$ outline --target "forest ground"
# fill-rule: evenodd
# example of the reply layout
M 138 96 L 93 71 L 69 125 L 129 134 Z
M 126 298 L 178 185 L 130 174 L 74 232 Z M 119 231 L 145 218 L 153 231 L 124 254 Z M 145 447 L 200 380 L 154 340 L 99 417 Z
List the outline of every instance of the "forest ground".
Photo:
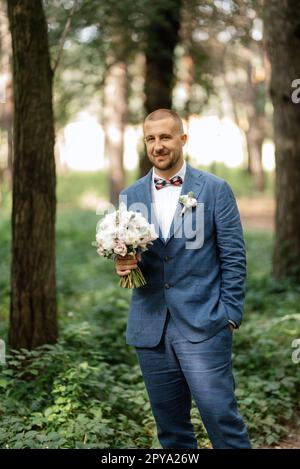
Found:
M 130 293 L 119 288 L 112 262 L 99 258 L 91 245 L 99 216 L 95 211 L 106 202 L 107 178 L 105 174 L 88 174 L 70 173 L 57 178 L 57 279 L 60 337 L 57 345 L 29 354 L 25 350 L 8 358 L 12 366 L 3 369 L 0 378 L 0 448 L 79 448 L 108 447 L 159 448 L 155 433 L 155 427 L 143 381 L 135 354 L 125 343 L 125 331 Z M 245 182 L 230 173 L 226 179 L 230 179 L 237 195 L 246 240 L 248 271 L 245 311 L 242 327 L 235 334 L 233 344 L 233 366 L 237 385 L 236 390 L 240 411 L 246 421 L 254 448 L 299 448 L 299 432 L 295 426 L 298 420 L 300 379 L 297 365 L 292 360 L 292 340 L 300 337 L 300 319 L 299 315 L 300 287 L 271 279 L 271 258 L 273 242 L 272 219 L 275 206 L 269 191 L 265 196 L 249 194 Z M 2 263 L 0 274 L 0 336 L 4 338 L 7 333 L 9 305 L 10 243 L 10 204 L 8 195 L 0 219 L 0 256 Z M 193 404 L 192 420 L 200 447 L 211 447 L 197 410 Z M 31 364 L 26 368 L 24 376 L 24 363 Z

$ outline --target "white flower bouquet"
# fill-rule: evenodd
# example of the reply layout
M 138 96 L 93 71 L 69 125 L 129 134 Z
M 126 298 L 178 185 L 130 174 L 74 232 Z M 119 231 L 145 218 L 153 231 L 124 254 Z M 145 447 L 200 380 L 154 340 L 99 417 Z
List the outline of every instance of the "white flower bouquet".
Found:
M 149 224 L 140 212 L 127 211 L 125 203 L 121 203 L 119 209 L 111 213 L 106 214 L 97 224 L 96 229 L 96 241 L 91 244 L 97 247 L 97 253 L 101 256 L 111 259 L 115 259 L 117 255 L 124 256 L 128 254 L 133 256 L 147 250 L 149 245 L 153 244 L 153 241 L 158 237 L 155 231 L 153 224 Z M 119 278 L 119 285 L 124 288 L 137 288 L 146 284 L 145 279 L 139 267 L 132 269 L 129 274 Z

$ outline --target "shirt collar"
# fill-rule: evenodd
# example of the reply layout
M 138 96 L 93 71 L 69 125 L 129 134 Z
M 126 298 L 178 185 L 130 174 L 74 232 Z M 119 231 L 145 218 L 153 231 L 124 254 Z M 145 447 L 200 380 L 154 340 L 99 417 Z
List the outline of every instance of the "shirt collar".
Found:
M 186 162 L 184 159 L 181 169 L 175 174 L 171 177 L 177 176 L 177 175 L 181 177 L 183 182 L 184 180 L 184 179 L 186 171 Z M 155 173 L 155 169 L 153 166 L 152 179 L 153 183 L 154 181 L 154 177 L 158 177 L 164 179 L 166 179 L 159 176 Z

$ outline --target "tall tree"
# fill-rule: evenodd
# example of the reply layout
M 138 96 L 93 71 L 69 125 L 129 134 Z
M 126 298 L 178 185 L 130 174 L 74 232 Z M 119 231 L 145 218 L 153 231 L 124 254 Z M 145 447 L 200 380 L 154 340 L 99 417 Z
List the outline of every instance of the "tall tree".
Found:
M 120 61 L 112 64 L 108 67 L 104 89 L 104 101 L 103 124 L 105 135 L 105 151 L 109 165 L 109 177 L 110 199 L 111 203 L 117 205 L 120 191 L 125 187 L 125 173 L 123 164 L 124 142 L 125 119 L 127 115 L 126 82 L 127 76 L 125 63 Z
M 158 108 L 172 108 L 172 94 L 174 83 L 174 51 L 179 39 L 180 17 L 181 6 L 182 0 L 156 0 L 151 2 L 151 6 L 149 6 L 149 18 L 145 28 L 145 37 L 146 41 L 145 52 L 146 65 L 145 76 L 145 110 L 147 114 Z M 151 164 L 145 152 L 140 160 L 140 170 L 142 176 L 150 169 Z
M 7 164 L 0 169 L 0 179 L 6 180 L 11 188 L 12 184 L 12 173 L 13 151 L 12 137 L 13 127 L 13 101 L 11 67 L 11 40 L 8 21 L 6 0 L 0 0 L 0 69 L 1 77 L 3 80 L 2 84 L 5 97 L 3 104 L 0 100 L 0 126 L 4 131 L 6 135 L 7 149 Z
M 55 219 L 56 201 L 55 190 L 56 182 L 54 152 L 54 132 L 52 102 L 52 73 L 48 48 L 47 27 L 41 0 L 8 0 L 8 12 L 13 48 L 13 74 L 15 111 L 14 116 L 14 152 L 13 175 L 11 298 L 9 342 L 11 347 L 16 348 L 24 347 L 30 349 L 45 343 L 54 343 L 57 338 L 57 317 L 55 263 Z
M 273 264 L 273 272 L 276 278 L 295 278 L 300 280 L 300 140 L 299 126 L 300 122 L 300 105 L 292 101 L 292 82 L 300 76 L 300 15 L 299 2 L 295 0 L 287 0 L 283 2 L 279 0 L 266 0 L 265 8 L 266 43 L 272 69 L 270 91 L 274 109 L 274 134 L 276 149 L 276 228 Z
M 225 47 L 222 61 L 223 67 L 223 77 L 225 86 L 232 103 L 234 117 L 237 125 L 240 126 L 240 121 L 244 121 L 244 129 L 247 144 L 248 156 L 248 168 L 252 178 L 254 188 L 259 191 L 263 191 L 265 187 L 265 179 L 262 161 L 262 147 L 267 131 L 267 122 L 265 110 L 266 94 L 267 96 L 264 68 L 264 60 L 262 46 L 256 45 L 253 41 L 248 43 L 246 48 L 241 44 L 236 44 L 236 47 Z M 243 78 L 239 77 L 239 71 L 244 71 Z M 227 76 L 231 77 L 230 81 Z
M 210 87 L 207 79 L 210 74 L 211 70 L 207 70 L 206 66 L 208 57 L 196 39 L 196 32 L 200 24 L 203 29 L 203 14 L 199 13 L 199 0 L 182 0 L 179 40 L 179 47 L 177 48 L 176 73 L 177 84 L 181 84 L 183 92 L 181 100 L 181 105 L 177 105 L 177 109 L 182 117 L 186 118 L 186 127 L 188 132 L 190 116 L 194 113 L 201 114 L 203 107 L 207 104 Z M 197 91 L 201 89 L 202 94 L 201 99 Z

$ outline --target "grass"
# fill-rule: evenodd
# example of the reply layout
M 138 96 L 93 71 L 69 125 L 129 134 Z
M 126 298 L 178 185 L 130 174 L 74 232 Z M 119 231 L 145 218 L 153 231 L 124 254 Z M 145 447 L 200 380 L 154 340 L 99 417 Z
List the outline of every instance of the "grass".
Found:
M 119 288 L 112 263 L 97 256 L 92 243 L 98 218 L 94 211 L 80 207 L 80 198 L 84 193 L 93 192 L 95 196 L 105 198 L 107 183 L 105 174 L 74 174 L 58 177 L 57 248 L 57 278 L 60 338 L 56 346 L 45 346 L 30 353 L 26 350 L 10 351 L 6 366 L 2 366 L 0 378 L 0 448 L 159 448 L 153 417 L 135 353 L 124 341 L 130 292 Z M 300 336 L 300 320 L 299 313 L 300 287 L 274 281 L 270 274 L 273 239 L 270 232 L 246 232 L 248 271 L 245 314 L 241 329 L 234 335 L 233 350 L 233 362 L 239 408 L 247 424 L 254 447 L 277 443 L 285 434 L 285 427 L 299 408 L 300 377 L 297 366 L 292 360 L 292 340 Z M 8 196 L 0 220 L 0 335 L 4 340 L 7 334 L 9 303 L 10 231 L 10 204 Z M 209 442 L 193 402 L 192 419 L 200 447 L 209 447 Z
M 107 195 L 109 190 L 109 175 L 108 171 L 83 172 L 71 171 L 57 178 L 57 188 L 56 192 L 58 201 L 61 206 L 79 206 L 87 195 L 92 195 L 100 199 L 107 199 Z M 136 179 L 136 171 L 126 171 L 125 176 L 128 185 Z

